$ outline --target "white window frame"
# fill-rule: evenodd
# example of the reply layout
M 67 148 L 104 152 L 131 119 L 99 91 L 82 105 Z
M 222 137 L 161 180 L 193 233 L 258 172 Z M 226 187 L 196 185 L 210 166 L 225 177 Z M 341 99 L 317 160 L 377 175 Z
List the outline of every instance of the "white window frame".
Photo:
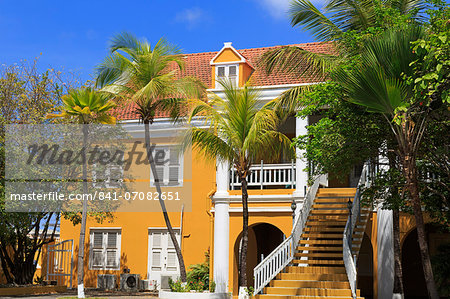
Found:
M 90 239 L 89 243 L 90 245 L 89 256 L 89 270 L 120 270 L 121 243 L 121 228 L 89 228 L 89 235 Z M 116 251 L 116 261 L 115 266 L 107 266 L 107 252 L 112 250 L 110 247 L 109 249 L 107 243 L 108 237 L 108 233 L 116 233 L 117 235 L 116 244 L 116 248 L 113 249 Z M 102 248 L 94 248 L 94 233 L 102 233 Z M 102 255 L 102 265 L 93 265 L 94 259 L 93 261 L 94 255 L 94 251 L 99 251 Z
M 239 64 L 217 64 L 219 65 L 215 65 L 215 71 L 216 85 L 215 83 L 216 88 L 222 88 L 221 84 L 218 81 L 223 77 L 219 77 L 218 72 L 219 74 L 219 68 L 223 67 L 224 68 L 224 78 L 228 78 L 229 80 L 229 73 L 230 67 L 236 67 L 236 77 L 233 83 L 233 81 L 232 80 L 232 84 L 237 87 L 238 86 L 239 74 Z
M 152 272 L 158 272 L 163 275 L 169 273 L 173 274 L 178 273 L 178 275 L 180 271 L 178 261 L 174 245 L 170 246 L 171 240 L 170 236 L 166 227 L 148 227 L 148 242 L 147 273 L 149 278 Z M 160 246 L 156 247 L 153 243 L 153 233 L 160 233 L 161 235 Z M 178 227 L 173 227 L 179 245 L 181 246 L 181 229 Z M 160 265 L 158 266 L 154 265 L 153 252 L 156 252 L 160 254 Z M 169 254 L 175 255 L 175 259 L 173 267 L 168 265 L 168 260 Z M 160 278 L 159 281 L 160 284 Z
M 157 165 L 156 168 L 163 168 L 163 178 L 158 178 L 160 182 L 161 186 L 172 187 L 183 187 L 184 156 L 183 152 L 179 150 L 178 157 L 178 163 L 179 161 L 178 170 L 178 180 L 176 184 L 174 181 L 169 181 L 169 176 L 170 168 L 175 166 L 170 164 L 170 162 L 163 165 Z M 165 152 L 165 159 L 170 159 L 170 150 L 177 148 L 177 145 L 170 144 L 166 145 L 159 145 L 155 147 L 154 152 L 154 156 L 157 151 L 163 149 Z M 152 170 L 150 167 L 150 186 L 153 187 L 155 186 L 155 183 Z

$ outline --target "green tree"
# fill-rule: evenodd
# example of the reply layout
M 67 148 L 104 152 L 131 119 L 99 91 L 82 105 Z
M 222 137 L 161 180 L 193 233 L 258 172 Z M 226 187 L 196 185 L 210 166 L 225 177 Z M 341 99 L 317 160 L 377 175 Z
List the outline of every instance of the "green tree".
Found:
M 114 117 L 108 114 L 115 105 L 108 94 L 99 92 L 91 88 L 82 88 L 80 89 L 70 90 L 67 95 L 62 96 L 63 103 L 60 114 L 48 114 L 46 118 L 65 118 L 82 125 L 83 137 L 83 148 L 87 153 L 88 141 L 88 124 L 94 123 L 109 124 L 115 124 L 116 120 Z M 84 249 L 86 228 L 87 216 L 87 200 L 83 200 L 81 218 L 81 222 L 77 266 L 78 298 L 85 298 L 83 281 L 84 279 Z M 83 193 L 88 195 L 87 166 L 87 162 L 85 159 L 82 166 Z
M 113 37 L 109 48 L 111 53 L 96 69 L 97 75 L 96 83 L 103 91 L 136 103 L 136 111 L 145 127 L 145 140 L 147 155 L 155 181 L 157 191 L 160 195 L 161 191 L 151 149 L 150 126 L 153 122 L 157 112 L 165 112 L 176 121 L 179 117 L 186 98 L 203 96 L 203 86 L 197 79 L 186 76 L 181 78 L 180 73 L 184 67 L 184 61 L 180 50 L 163 39 L 161 39 L 152 47 L 150 43 L 145 40 L 138 40 L 133 34 L 123 33 Z M 181 250 L 170 221 L 164 202 L 160 197 L 159 202 L 162 210 L 165 222 L 176 251 L 180 269 L 181 280 L 186 283 L 186 270 Z
M 424 10 L 429 6 L 426 1 L 369 1 L 329 0 L 321 11 L 308 0 L 296 0 L 291 3 L 290 15 L 292 26 L 298 26 L 310 32 L 317 40 L 330 42 L 334 53 L 330 54 L 324 54 L 312 53 L 295 46 L 284 47 L 265 53 L 262 58 L 261 63 L 269 73 L 277 69 L 291 72 L 300 75 L 307 73 L 323 78 L 338 68 L 350 70 L 358 66 L 360 54 L 364 49 L 365 41 L 380 35 L 389 28 L 403 28 L 410 23 L 424 23 Z M 398 210 L 393 212 L 395 248 L 394 254 L 395 262 L 394 293 L 401 293 L 403 289 L 402 284 L 402 273 L 400 259 L 400 249 L 397 243 L 399 234 L 398 228 L 399 216 Z M 347 124 L 340 124 L 328 119 L 324 119 L 321 124 L 329 126 L 313 126 L 318 136 L 327 136 L 322 140 L 315 140 L 308 146 L 309 150 L 314 149 L 314 145 L 319 145 L 321 141 L 328 140 L 329 134 L 336 136 L 336 131 L 331 131 L 331 123 L 341 128 L 345 128 Z M 298 108 L 302 104 L 296 99 L 308 89 L 304 87 L 297 87 L 280 96 L 284 107 Z M 351 153 L 355 147 L 351 146 L 340 153 Z M 366 151 L 362 151 L 352 158 L 359 157 Z M 335 145 L 339 145 L 342 141 L 334 139 Z M 349 163 L 343 163 L 342 171 L 347 167 Z M 334 165 L 339 165 L 340 158 L 337 158 Z M 388 196 L 387 201 L 397 198 Z
M 29 62 L 24 61 L 13 65 L 4 65 L 0 67 L 0 189 L 0 260 L 3 274 L 9 284 L 32 284 L 37 264 L 42 252 L 42 248 L 49 243 L 54 242 L 60 217 L 60 213 L 46 212 L 27 213 L 17 212 L 7 212 L 5 205 L 5 129 L 8 124 L 36 124 L 43 123 L 48 110 L 60 105 L 60 96 L 69 88 L 78 84 L 73 76 L 50 68 L 42 72 L 38 70 L 38 58 Z
M 350 72 L 341 69 L 334 73 L 333 78 L 342 85 L 348 95 L 348 99 L 356 104 L 366 107 L 369 111 L 383 115 L 390 126 L 397 141 L 396 151 L 401 163 L 402 171 L 406 181 L 406 187 L 410 196 L 417 226 L 419 245 L 428 293 L 431 298 L 439 298 L 433 276 L 425 232 L 421 201 L 419 192 L 417 156 L 429 116 L 432 111 L 430 106 L 431 97 L 427 102 L 420 104 L 415 97 L 413 88 L 404 80 L 404 76 L 414 76 L 412 63 L 418 59 L 418 55 L 411 49 L 411 43 L 424 36 L 423 29 L 413 26 L 405 30 L 389 30 L 381 37 L 367 42 L 364 51 L 361 56 L 360 68 L 355 68 Z
M 292 154 L 292 150 L 290 146 L 291 141 L 283 134 L 277 131 L 280 120 L 271 102 L 260 108 L 258 93 L 247 85 L 241 88 L 235 88 L 231 82 L 221 81 L 224 94 L 224 100 L 215 94 L 211 94 L 209 101 L 192 100 L 193 107 L 188 117 L 189 123 L 196 116 L 202 117 L 207 127 L 203 128 L 194 127 L 188 130 L 183 144 L 185 148 L 192 146 L 209 159 L 229 162 L 235 169 L 241 183 L 243 215 L 242 241 L 240 250 L 239 265 L 239 286 L 247 288 L 247 278 L 246 274 L 247 264 L 248 229 L 248 202 L 247 177 L 250 173 L 250 168 L 252 164 L 262 160 L 268 161 L 278 159 L 283 152 L 287 155 Z

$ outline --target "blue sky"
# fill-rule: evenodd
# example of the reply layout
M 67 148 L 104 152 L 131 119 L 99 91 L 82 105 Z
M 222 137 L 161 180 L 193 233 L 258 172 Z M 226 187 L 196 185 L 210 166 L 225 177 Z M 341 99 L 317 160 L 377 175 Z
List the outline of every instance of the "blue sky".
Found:
M 58 69 L 62 68 L 78 73 L 83 80 L 89 79 L 94 68 L 107 54 L 108 41 L 112 35 L 124 31 L 128 31 L 154 42 L 163 37 L 180 46 L 185 53 L 216 51 L 220 49 L 225 41 L 231 41 L 236 48 L 246 48 L 314 41 L 310 35 L 290 26 L 286 13 L 289 6 L 289 0 L 256 0 L 196 1 L 186 0 L 182 1 L 154 0 L 103 1 L 98 0 L 84 1 L 31 1 L 27 0 L 17 1 L 0 0 L 0 63 L 7 64 L 18 62 L 23 59 L 31 59 L 42 54 L 40 61 L 41 68 L 51 66 Z

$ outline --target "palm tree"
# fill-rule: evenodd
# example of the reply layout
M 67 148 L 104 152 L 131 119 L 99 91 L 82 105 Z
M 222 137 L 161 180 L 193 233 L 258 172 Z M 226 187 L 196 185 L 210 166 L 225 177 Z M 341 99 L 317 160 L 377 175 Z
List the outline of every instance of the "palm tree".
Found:
M 72 90 L 66 95 L 62 96 L 63 105 L 60 114 L 48 114 L 46 118 L 64 118 L 72 120 L 82 125 L 83 135 L 83 148 L 87 153 L 88 133 L 87 125 L 92 123 L 111 124 L 115 123 L 116 119 L 107 113 L 116 106 L 107 94 L 96 91 L 91 88 L 83 88 L 81 89 Z M 87 200 L 83 200 L 83 204 L 79 243 L 78 259 L 77 264 L 78 298 L 84 298 L 84 286 L 83 282 L 84 278 L 84 250 L 86 226 L 87 214 Z M 87 168 L 87 161 L 84 161 L 82 167 L 83 193 L 88 195 Z
M 188 116 L 189 122 L 198 117 L 202 118 L 205 122 L 206 128 L 191 127 L 187 132 L 183 144 L 184 150 L 191 146 L 207 158 L 222 161 L 228 161 L 235 169 L 241 183 L 243 214 L 242 240 L 239 258 L 239 286 L 247 287 L 246 269 L 248 238 L 248 204 L 247 177 L 250 173 L 250 168 L 252 164 L 262 160 L 274 160 L 280 157 L 281 153 L 292 153 L 290 146 L 291 142 L 285 135 L 277 131 L 280 119 L 271 104 L 261 105 L 256 91 L 246 85 L 241 88 L 235 88 L 231 82 L 220 81 L 225 95 L 224 99 L 214 94 L 210 95 L 208 102 L 197 100 L 190 101 L 193 107 Z
M 332 72 L 350 57 L 359 54 L 360 48 L 349 49 L 342 40 L 345 32 L 354 31 L 360 32 L 372 27 L 380 27 L 376 12 L 380 8 L 391 10 L 392 15 L 407 17 L 412 21 L 420 23 L 424 20 L 421 13 L 427 6 L 427 2 L 422 0 L 364 0 L 360 1 L 350 0 L 328 0 L 322 9 L 317 8 L 308 0 L 292 0 L 290 11 L 291 25 L 294 27 L 298 26 L 312 34 L 319 41 L 333 42 L 335 54 L 323 54 L 313 53 L 296 46 L 289 46 L 280 48 L 264 53 L 259 63 L 269 73 L 277 70 L 293 72 L 299 75 L 306 73 L 325 79 L 325 74 Z M 401 252 L 397 241 L 399 234 L 399 212 L 394 209 L 393 214 L 395 245 L 394 255 L 395 259 L 394 293 L 403 293 L 402 270 L 400 259 Z M 302 106 L 298 100 L 299 96 L 308 90 L 308 86 L 299 86 L 289 90 L 280 96 L 278 107 L 282 109 L 287 109 L 292 112 L 297 110 Z M 380 20 L 385 28 L 389 28 L 385 20 Z
M 97 74 L 96 85 L 102 88 L 102 91 L 107 92 L 115 96 L 127 99 L 135 103 L 136 111 L 145 127 L 145 142 L 147 155 L 155 181 L 155 185 L 158 193 L 162 194 L 151 151 L 150 126 L 154 120 L 157 111 L 167 112 L 176 121 L 179 117 L 186 98 L 193 97 L 201 97 L 204 89 L 202 85 L 197 79 L 190 77 L 179 78 L 179 73 L 183 70 L 184 62 L 181 52 L 178 48 L 161 39 L 152 47 L 150 43 L 145 40 L 138 40 L 134 35 L 127 33 L 121 33 L 112 38 L 110 46 L 110 54 L 96 69 Z M 166 225 L 177 254 L 180 270 L 181 281 L 186 282 L 186 271 L 181 250 L 167 212 L 164 201 L 160 198 L 159 202 L 161 207 Z
M 414 101 L 412 88 L 402 77 L 412 75 L 413 70 L 410 63 L 419 58 L 411 49 L 411 42 L 423 37 L 423 30 L 419 27 L 412 26 L 404 30 L 389 30 L 379 38 L 366 42 L 365 49 L 361 56 L 360 66 L 349 72 L 342 69 L 338 70 L 332 75 L 333 79 L 340 83 L 348 94 L 349 101 L 365 107 L 372 112 L 382 114 L 391 128 L 397 142 L 397 154 L 401 161 L 403 174 L 406 180 L 406 187 L 412 202 L 416 223 L 423 268 L 429 296 L 434 299 L 439 297 L 433 277 L 429 253 L 425 232 L 424 223 L 418 187 L 416 157 L 427 123 L 431 109 L 420 105 Z
M 300 27 L 311 34 L 316 40 L 333 43 L 333 54 L 314 53 L 297 46 L 287 46 L 268 51 L 262 55 L 259 63 L 269 74 L 276 70 L 292 72 L 302 76 L 305 72 L 325 79 L 326 74 L 337 67 L 349 57 L 358 53 L 361 49 L 349 49 L 341 41 L 345 33 L 351 31 L 361 32 L 371 27 L 377 27 L 380 22 L 386 23 L 386 20 L 379 20 L 376 13 L 379 8 L 390 9 L 393 15 L 400 16 L 407 16 L 412 22 L 422 22 L 424 18 L 421 12 L 427 7 L 426 1 L 422 0 L 328 0 L 321 10 L 308 0 L 292 0 L 289 12 L 292 27 Z M 297 97 L 308 88 L 300 85 L 284 93 L 280 98 L 284 107 L 298 108 Z M 383 24 L 388 29 L 390 24 Z

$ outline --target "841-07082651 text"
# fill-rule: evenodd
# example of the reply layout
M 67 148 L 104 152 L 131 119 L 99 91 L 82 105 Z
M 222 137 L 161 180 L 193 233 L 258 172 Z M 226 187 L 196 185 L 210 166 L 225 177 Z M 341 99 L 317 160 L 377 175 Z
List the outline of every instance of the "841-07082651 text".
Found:
M 62 201 L 67 200 L 71 201 L 76 200 L 98 200 L 102 201 L 107 200 L 114 200 L 141 201 L 148 200 L 146 201 L 155 200 L 180 201 L 179 192 L 164 192 L 160 193 L 156 192 L 139 192 L 135 191 L 127 192 L 102 192 L 97 191 L 85 194 L 81 193 L 72 193 L 67 196 L 63 193 L 56 192 L 40 193 L 17 194 L 11 193 L 10 196 L 10 200 L 15 201 Z

